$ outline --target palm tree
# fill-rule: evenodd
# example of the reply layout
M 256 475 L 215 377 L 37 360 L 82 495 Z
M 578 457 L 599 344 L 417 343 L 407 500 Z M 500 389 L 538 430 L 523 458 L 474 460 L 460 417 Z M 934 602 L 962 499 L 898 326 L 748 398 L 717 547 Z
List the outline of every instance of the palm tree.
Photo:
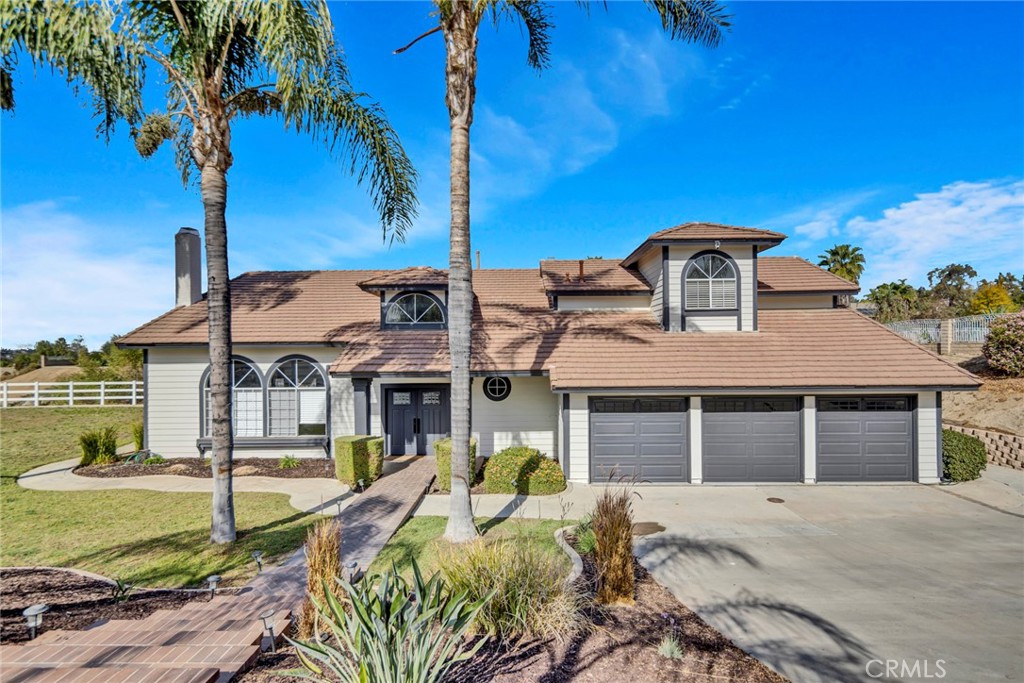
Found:
M 874 318 L 881 323 L 886 323 L 909 319 L 916 303 L 918 298 L 918 293 L 904 278 L 896 282 L 884 283 L 872 288 L 865 299 L 876 306 L 876 311 Z
M 101 5 L 104 17 L 86 25 L 89 29 L 105 23 L 104 31 L 77 38 L 66 52 L 34 48 L 27 34 L 20 44 L 35 60 L 63 65 L 68 78 L 84 81 L 102 101 L 107 95 L 105 74 L 117 71 L 134 78 L 138 93 L 142 84 L 139 62 L 150 60 L 167 77 L 166 111 L 146 115 L 136 131 L 136 148 L 145 157 L 152 156 L 164 141 L 173 141 L 176 161 L 185 183 L 197 169 L 204 216 L 208 277 L 208 319 L 210 363 L 213 493 L 211 542 L 223 543 L 235 540 L 232 476 L 231 316 L 226 227 L 227 173 L 232 166 L 231 129 L 238 117 L 278 116 L 288 129 L 309 135 L 346 163 L 359 181 L 368 180 L 374 206 L 380 214 L 385 237 L 401 239 L 415 216 L 415 173 L 396 135 L 379 109 L 351 88 L 325 0 L 273 3 L 256 0 L 181 2 L 177 0 L 133 0 L 120 5 Z M 83 10 L 76 2 L 29 2 L 20 8 L 28 24 L 45 14 L 52 25 L 67 26 Z M 110 110 L 134 123 L 141 107 L 128 107 L 118 88 Z M 105 62 L 94 72 L 88 60 L 104 62 L 100 48 L 114 42 L 124 63 Z
M 468 482 L 461 473 L 469 471 L 471 323 L 473 294 L 470 260 L 470 135 L 476 90 L 478 28 L 487 15 L 497 24 L 507 19 L 519 23 L 526 29 L 528 39 L 527 62 L 539 71 L 549 64 L 551 23 L 547 4 L 534 0 L 435 0 L 439 24 L 396 52 L 402 52 L 426 36 L 439 32 L 443 34 L 446 48 L 446 102 L 449 114 L 450 136 L 450 202 L 451 206 L 449 280 L 449 347 L 451 362 L 451 428 L 452 432 L 450 513 L 444 537 L 453 542 L 465 542 L 478 536 L 473 521 Z M 645 5 L 658 13 L 663 28 L 671 37 L 712 47 L 717 45 L 729 23 L 723 7 L 717 0 L 645 0 Z
M 855 284 L 859 284 L 859 279 L 865 268 L 865 260 L 860 247 L 854 247 L 848 244 L 834 245 L 819 257 L 819 265 L 834 274 Z

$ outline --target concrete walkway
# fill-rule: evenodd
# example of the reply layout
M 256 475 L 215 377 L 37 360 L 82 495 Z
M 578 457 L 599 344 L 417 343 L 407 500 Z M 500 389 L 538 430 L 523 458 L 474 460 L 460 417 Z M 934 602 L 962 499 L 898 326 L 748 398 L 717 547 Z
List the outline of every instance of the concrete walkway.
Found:
M 565 491 L 558 494 L 543 496 L 525 496 L 506 494 L 474 494 L 471 499 L 475 517 L 496 518 L 520 517 L 531 519 L 560 519 L 575 520 L 591 511 L 595 503 L 598 487 L 568 483 Z M 413 513 L 414 516 L 448 516 L 450 508 L 450 496 L 446 494 L 433 494 L 425 496 Z
M 19 476 L 16 483 L 27 489 L 54 491 L 84 491 L 129 489 L 174 492 L 212 493 L 212 479 L 171 475 L 158 475 L 116 478 L 83 477 L 72 473 L 80 460 L 76 458 L 40 466 Z M 233 478 L 234 492 L 261 492 L 287 494 L 292 507 L 305 512 L 336 513 L 338 504 L 343 503 L 351 496 L 350 488 L 334 479 L 322 478 L 283 478 L 260 476 L 237 476 Z

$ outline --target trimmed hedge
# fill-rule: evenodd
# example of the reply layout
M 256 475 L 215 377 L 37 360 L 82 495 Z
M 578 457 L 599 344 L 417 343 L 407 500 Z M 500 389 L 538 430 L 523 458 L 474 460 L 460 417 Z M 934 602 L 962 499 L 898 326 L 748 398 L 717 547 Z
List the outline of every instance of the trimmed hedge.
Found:
M 436 480 L 438 488 L 443 491 L 450 491 L 451 485 L 451 438 L 435 440 L 434 447 L 437 473 Z M 474 469 L 477 450 L 477 439 L 470 438 L 470 445 L 469 464 L 471 472 L 467 474 L 467 480 L 472 487 L 474 479 L 472 475 Z
M 484 471 L 484 487 L 486 493 L 498 493 L 528 495 L 550 495 L 563 491 L 567 486 L 560 464 L 544 456 L 539 450 L 526 446 L 512 446 L 492 455 L 487 461 Z
M 382 437 L 362 435 L 335 438 L 335 457 L 336 475 L 338 480 L 352 487 L 358 486 L 358 480 L 362 480 L 365 487 L 369 486 L 381 476 L 383 467 L 384 441 Z
M 1002 316 L 990 322 L 990 330 L 983 347 L 983 353 L 991 367 L 1010 375 L 1019 377 L 1024 376 L 1024 312 Z
M 958 482 L 975 480 L 979 478 L 982 470 L 986 469 L 987 463 L 986 449 L 982 441 L 975 437 L 952 430 L 943 430 L 942 434 L 943 456 L 943 474 L 945 478 Z

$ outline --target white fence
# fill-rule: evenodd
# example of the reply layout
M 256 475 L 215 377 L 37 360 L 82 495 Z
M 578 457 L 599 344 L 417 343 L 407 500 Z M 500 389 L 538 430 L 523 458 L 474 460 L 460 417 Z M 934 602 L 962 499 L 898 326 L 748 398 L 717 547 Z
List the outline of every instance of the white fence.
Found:
M 87 406 L 111 406 L 140 405 L 144 399 L 144 383 L 140 381 L 102 381 L 98 382 L 46 382 L 24 383 L 7 382 L 0 384 L 0 407 Z
M 999 316 L 994 315 L 978 315 L 953 319 L 952 323 L 953 327 L 953 339 L 954 343 L 984 343 L 988 335 L 990 323 Z
M 944 320 L 936 319 L 918 319 L 888 323 L 887 327 L 907 339 L 920 344 L 938 344 L 941 340 L 941 325 Z M 985 314 L 951 319 L 953 343 L 983 343 L 987 337 L 991 321 L 997 318 L 999 314 Z
M 938 344 L 940 340 L 940 327 L 941 321 L 937 319 L 919 319 L 917 320 L 900 321 L 886 324 L 888 328 L 907 339 L 919 344 Z

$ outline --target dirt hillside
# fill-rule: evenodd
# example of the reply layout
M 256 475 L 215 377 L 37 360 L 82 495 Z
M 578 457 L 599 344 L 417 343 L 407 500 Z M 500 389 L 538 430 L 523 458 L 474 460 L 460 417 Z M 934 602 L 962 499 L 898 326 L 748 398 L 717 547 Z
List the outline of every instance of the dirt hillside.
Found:
M 990 429 L 1024 435 L 1024 378 L 1004 378 L 988 368 L 984 358 L 979 356 L 972 358 L 952 358 L 961 366 L 982 378 L 985 382 L 978 392 L 943 392 L 942 416 L 944 420 L 983 429 Z
M 5 381 L 16 383 L 49 382 L 54 382 L 69 381 L 76 378 L 81 369 L 76 366 L 53 366 L 34 370 L 12 377 L 5 377 Z

